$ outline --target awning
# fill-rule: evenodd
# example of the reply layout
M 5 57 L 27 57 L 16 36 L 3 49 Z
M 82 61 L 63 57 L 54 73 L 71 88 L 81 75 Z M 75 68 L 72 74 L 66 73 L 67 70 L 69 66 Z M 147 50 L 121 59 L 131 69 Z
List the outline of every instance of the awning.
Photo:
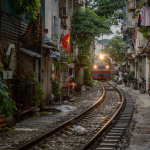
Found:
M 74 68 L 74 64 L 72 63 L 73 64 L 68 64 L 66 65 L 70 68 Z
M 59 50 L 53 46 L 52 45 L 48 45 L 44 44 L 43 46 L 42 44 L 42 47 L 54 50 L 54 51 L 58 51 L 59 53 Z
M 50 40 L 46 35 L 44 31 L 43 30 L 44 38 L 44 43 L 51 43 Z
M 20 48 L 20 51 L 27 55 L 30 55 L 28 56 L 33 57 L 42 58 L 42 55 L 39 54 L 30 50 L 24 48 Z
M 58 52 L 50 51 L 51 55 L 51 57 L 56 58 L 59 62 L 60 58 L 60 53 Z

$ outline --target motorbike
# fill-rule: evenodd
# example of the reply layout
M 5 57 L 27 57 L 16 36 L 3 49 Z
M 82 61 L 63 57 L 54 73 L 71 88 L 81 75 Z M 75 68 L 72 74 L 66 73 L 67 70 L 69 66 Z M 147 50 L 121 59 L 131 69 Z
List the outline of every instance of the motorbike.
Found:
M 146 80 L 144 78 L 140 78 L 142 79 L 140 83 L 139 91 L 142 95 L 142 93 L 146 93 Z
M 134 77 L 133 79 L 133 83 L 132 88 L 135 90 L 137 90 L 138 86 L 137 82 L 137 78 Z
M 122 84 L 123 80 L 121 76 L 120 76 L 117 82 L 117 84 Z
M 127 82 L 126 87 L 130 87 L 130 83 L 128 79 Z

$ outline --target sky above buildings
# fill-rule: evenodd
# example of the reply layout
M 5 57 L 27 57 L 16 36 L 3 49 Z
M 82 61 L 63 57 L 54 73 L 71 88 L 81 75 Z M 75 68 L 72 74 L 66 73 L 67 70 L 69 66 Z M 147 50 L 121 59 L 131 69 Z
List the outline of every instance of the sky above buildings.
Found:
M 114 34 L 108 35 L 103 35 L 103 39 L 111 39 L 115 34 L 117 30 L 120 32 L 121 32 L 121 23 L 116 27 L 117 26 L 112 26 L 111 29 Z M 102 36 L 101 36 L 97 39 L 102 40 Z

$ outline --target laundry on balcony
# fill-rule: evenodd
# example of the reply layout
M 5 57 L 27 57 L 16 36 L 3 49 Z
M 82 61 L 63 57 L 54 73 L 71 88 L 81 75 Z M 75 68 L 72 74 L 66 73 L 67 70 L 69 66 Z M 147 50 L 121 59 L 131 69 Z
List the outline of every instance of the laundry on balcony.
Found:
M 51 51 L 51 57 L 56 58 L 59 62 L 60 58 L 60 53 L 58 52 Z

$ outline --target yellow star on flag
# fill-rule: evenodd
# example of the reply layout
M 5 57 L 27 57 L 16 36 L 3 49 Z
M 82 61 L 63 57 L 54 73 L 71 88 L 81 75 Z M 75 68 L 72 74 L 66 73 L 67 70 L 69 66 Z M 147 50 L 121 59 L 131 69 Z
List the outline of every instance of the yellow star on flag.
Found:
M 67 55 L 69 51 L 70 37 L 70 31 L 69 33 L 65 35 L 62 39 L 62 46 L 65 50 L 66 48 L 66 51 Z
M 70 38 L 69 36 L 68 40 L 65 41 L 68 41 L 68 45 L 70 42 Z

